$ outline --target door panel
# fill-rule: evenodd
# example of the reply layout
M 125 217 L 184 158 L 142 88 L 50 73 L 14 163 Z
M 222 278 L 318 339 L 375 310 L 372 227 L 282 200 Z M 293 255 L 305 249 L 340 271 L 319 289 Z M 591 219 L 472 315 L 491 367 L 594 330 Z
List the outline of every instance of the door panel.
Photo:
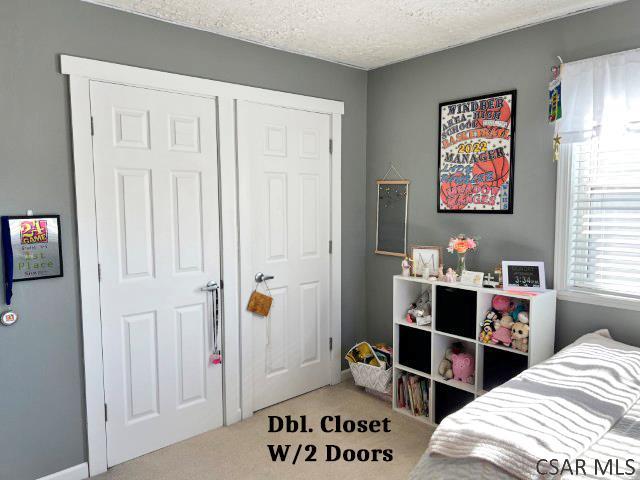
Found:
M 287 288 L 276 288 L 271 290 L 273 302 L 269 320 L 266 331 L 268 345 L 267 354 L 266 374 L 268 377 L 287 372 L 287 319 L 288 315 L 287 294 Z
M 287 179 L 286 174 L 280 173 L 266 174 L 267 190 L 266 198 L 268 207 L 267 210 L 267 261 L 272 262 L 286 260 L 287 254 Z
M 178 308 L 176 309 L 177 329 L 177 348 L 178 396 L 178 407 L 184 407 L 194 402 L 206 400 L 206 367 L 201 359 L 206 355 L 206 305 L 202 303 Z
M 117 200 L 120 206 L 117 225 L 120 235 L 120 256 L 122 268 L 121 275 L 123 279 L 139 278 L 145 276 L 153 276 L 154 255 L 152 241 L 153 230 L 151 210 L 150 170 L 129 170 L 117 170 L 119 192 Z
M 301 285 L 301 306 L 300 310 L 301 328 L 302 354 L 302 366 L 320 360 L 319 352 L 321 347 L 320 344 L 320 306 L 319 301 L 320 287 L 319 282 L 312 282 Z
M 175 273 L 202 272 L 203 245 L 202 240 L 202 209 L 201 180 L 199 172 L 172 172 L 171 177 L 173 208 Z
M 128 411 L 127 422 L 137 421 L 145 417 L 158 415 L 158 367 L 157 360 L 158 356 L 156 312 L 147 312 L 145 313 L 124 316 L 123 321 L 126 373 L 125 382 L 126 386 L 125 390 L 128 403 Z
M 276 277 L 267 283 L 274 300 L 269 318 L 255 316 L 251 319 L 253 360 L 253 406 L 256 410 L 328 384 L 330 379 L 329 362 L 329 273 L 330 259 L 328 251 L 330 232 L 330 157 L 329 153 L 330 117 L 325 115 L 240 101 L 238 108 L 239 142 L 238 148 L 240 159 L 248 167 L 242 171 L 250 173 L 250 197 L 243 208 L 251 220 L 251 265 L 254 273 L 261 272 Z M 265 287 L 260 287 L 267 294 Z
M 212 305 L 207 293 L 200 290 L 208 281 L 219 281 L 220 273 L 216 117 L 215 100 L 91 81 L 91 107 L 94 120 L 94 164 L 99 256 L 101 267 L 100 284 L 105 393 L 108 411 L 107 432 L 108 466 L 114 465 L 222 425 L 222 366 L 209 364 L 208 357 L 212 347 Z
M 301 194 L 300 207 L 300 220 L 301 258 L 316 256 L 318 255 L 319 231 L 319 197 L 319 177 L 316 175 L 300 175 L 300 190 Z

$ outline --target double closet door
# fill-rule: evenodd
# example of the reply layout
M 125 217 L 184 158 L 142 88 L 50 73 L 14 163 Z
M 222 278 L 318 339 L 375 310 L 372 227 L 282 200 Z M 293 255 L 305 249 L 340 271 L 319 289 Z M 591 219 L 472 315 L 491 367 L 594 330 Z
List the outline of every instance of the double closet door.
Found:
M 93 159 L 96 205 L 108 466 L 112 466 L 223 425 L 223 365 L 211 362 L 211 354 L 220 346 L 222 328 L 238 328 L 240 319 L 222 319 L 222 291 L 211 293 L 207 286 L 213 282 L 221 284 L 221 239 L 217 108 L 215 99 L 93 81 L 90 85 L 93 123 Z M 330 117 L 326 115 L 238 101 L 237 115 L 238 163 L 244 166 L 238 179 L 240 191 L 249 192 L 239 203 L 241 215 L 239 242 L 249 242 L 250 257 L 241 260 L 274 279 L 267 283 L 274 299 L 270 317 L 251 317 L 253 371 L 251 371 L 254 411 L 330 383 L 329 360 Z M 249 291 L 235 297 L 245 299 Z

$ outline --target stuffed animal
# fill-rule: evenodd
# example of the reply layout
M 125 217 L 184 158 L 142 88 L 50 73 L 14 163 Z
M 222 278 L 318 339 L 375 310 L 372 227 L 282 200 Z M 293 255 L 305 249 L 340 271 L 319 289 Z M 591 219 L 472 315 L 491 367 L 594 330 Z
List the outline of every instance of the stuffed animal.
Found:
M 495 295 L 492 300 L 492 308 L 495 310 L 504 314 L 509 313 L 515 308 L 513 301 L 508 297 L 501 295 Z
M 461 352 L 462 346 L 461 342 L 456 342 L 446 349 L 444 357 L 440 363 L 438 368 L 438 372 L 440 376 L 447 380 L 453 378 L 453 366 L 452 359 L 453 355 Z
M 524 324 L 528 324 L 529 322 L 529 317 L 528 312 L 524 311 L 518 313 L 517 317 L 515 317 L 518 323 L 519 322 Z
M 509 313 L 510 315 L 514 320 L 514 321 L 518 321 L 517 319 L 519 314 L 523 312 L 526 312 L 526 307 L 524 304 L 520 303 L 516 303 L 514 306 L 513 310 Z
M 463 352 L 458 354 L 454 353 L 452 355 L 452 360 L 453 368 L 452 366 L 454 380 L 456 380 L 472 384 L 474 383 L 475 362 L 473 356 L 468 353 Z
M 529 327 L 526 323 L 517 322 L 512 325 L 511 329 L 512 347 L 522 352 L 528 352 L 528 347 Z
M 489 310 L 486 315 L 481 326 L 481 329 L 479 339 L 481 341 L 484 343 L 489 343 L 495 331 L 496 331 L 495 324 L 498 320 L 498 314 L 493 310 Z
M 506 346 L 510 346 L 512 340 L 511 337 L 511 328 L 514 324 L 513 319 L 510 315 L 503 315 L 499 322 L 499 326 L 496 331 L 493 335 L 491 341 L 495 344 L 501 343 Z
M 430 323 L 430 320 L 426 323 L 418 321 L 423 317 L 430 317 L 431 313 L 430 293 L 430 289 L 428 289 L 419 295 L 413 303 L 411 303 L 409 308 L 407 312 L 407 322 L 412 323 L 416 322 L 419 324 L 426 324 Z

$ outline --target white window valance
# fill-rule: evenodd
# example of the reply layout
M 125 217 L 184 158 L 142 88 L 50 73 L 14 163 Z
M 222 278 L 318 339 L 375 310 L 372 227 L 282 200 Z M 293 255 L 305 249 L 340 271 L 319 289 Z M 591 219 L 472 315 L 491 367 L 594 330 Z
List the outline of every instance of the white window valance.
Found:
M 640 130 L 640 48 L 614 54 L 563 64 L 561 72 L 562 86 L 562 118 L 557 122 L 556 131 L 562 138 L 562 143 L 580 142 L 594 136 L 605 137 L 611 135 L 618 136 L 623 132 Z

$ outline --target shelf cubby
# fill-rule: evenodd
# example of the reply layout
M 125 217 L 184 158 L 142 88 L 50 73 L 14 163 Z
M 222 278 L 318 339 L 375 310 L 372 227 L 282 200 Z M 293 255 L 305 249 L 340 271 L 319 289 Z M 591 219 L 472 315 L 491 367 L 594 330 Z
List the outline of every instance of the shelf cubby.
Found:
M 398 354 L 396 357 L 399 364 L 412 369 L 429 374 L 431 371 L 431 354 L 432 344 L 430 331 L 420 330 L 415 329 L 408 326 L 398 325 Z
M 477 314 L 477 296 L 476 291 L 456 288 L 448 285 L 435 285 L 435 306 L 434 310 L 437 321 L 435 327 L 437 331 L 450 334 L 455 336 L 474 340 L 476 336 Z
M 415 374 L 403 368 L 397 367 L 394 372 L 393 405 L 394 410 L 425 423 L 432 423 L 430 415 L 432 402 L 431 399 L 433 390 L 432 387 L 432 383 L 430 379 L 421 374 Z M 422 382 L 426 382 L 428 399 L 427 400 L 427 409 L 425 414 L 417 415 L 413 412 L 409 406 L 400 407 L 400 400 L 397 382 L 400 377 L 403 377 L 406 381 L 412 377 L 418 378 Z
M 481 348 L 481 354 L 483 358 L 483 366 L 481 388 L 486 391 L 488 391 L 506 382 L 528 368 L 528 359 L 526 353 L 520 352 L 516 350 L 504 348 L 499 349 L 488 345 L 483 345 Z M 487 364 L 491 368 L 486 368 Z
M 404 414 L 430 424 L 437 424 L 448 415 L 463 407 L 474 399 L 507 381 L 526 369 L 550 357 L 554 351 L 556 294 L 552 289 L 534 294 L 435 281 L 398 275 L 394 277 L 393 290 L 393 342 L 395 366 L 393 372 L 393 408 Z M 503 345 L 485 344 L 478 339 L 486 313 L 491 307 L 494 295 L 503 295 L 527 304 L 530 325 L 528 352 L 523 352 Z M 405 373 L 419 376 L 429 382 L 429 417 L 415 417 L 409 410 L 396 408 L 397 378 Z M 446 379 L 439 375 L 438 368 L 447 348 L 457 341 L 462 342 L 463 350 L 475 357 L 474 384 Z M 432 312 L 432 325 L 420 326 L 406 321 L 406 313 L 409 306 L 419 295 L 431 288 Z
M 434 422 L 437 424 L 441 422 L 445 417 L 463 407 L 475 399 L 474 393 L 462 390 L 451 385 L 439 382 L 435 382 L 435 392 L 434 396 L 435 403 Z
M 452 379 L 448 380 L 439 375 L 438 371 L 441 360 L 444 358 L 446 350 L 456 343 L 461 343 L 463 352 L 471 354 L 475 361 L 476 353 L 476 343 L 472 340 L 461 340 L 457 338 L 446 335 L 435 333 L 433 344 L 433 357 L 432 361 L 434 365 L 433 372 L 433 378 L 445 382 L 457 385 L 462 389 L 473 392 L 475 388 L 475 384 L 462 384 L 464 383 Z

